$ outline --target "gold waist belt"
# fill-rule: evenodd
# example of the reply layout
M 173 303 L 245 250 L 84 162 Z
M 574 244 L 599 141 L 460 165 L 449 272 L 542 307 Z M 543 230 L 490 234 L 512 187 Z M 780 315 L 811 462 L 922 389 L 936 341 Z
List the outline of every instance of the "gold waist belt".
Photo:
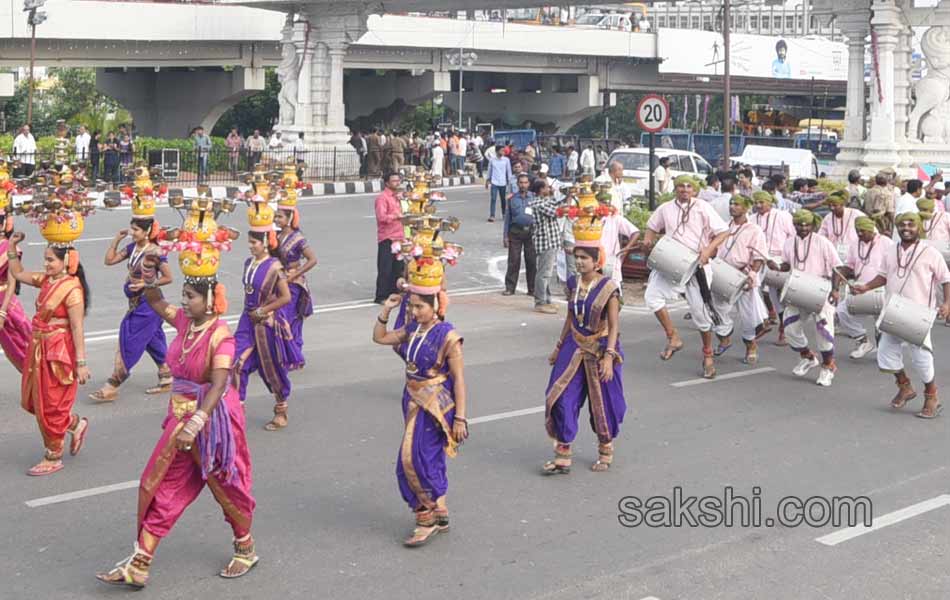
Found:
M 171 395 L 172 412 L 177 419 L 182 419 L 186 414 L 193 413 L 197 410 L 198 406 L 197 400 L 191 399 L 185 396 L 177 394 Z

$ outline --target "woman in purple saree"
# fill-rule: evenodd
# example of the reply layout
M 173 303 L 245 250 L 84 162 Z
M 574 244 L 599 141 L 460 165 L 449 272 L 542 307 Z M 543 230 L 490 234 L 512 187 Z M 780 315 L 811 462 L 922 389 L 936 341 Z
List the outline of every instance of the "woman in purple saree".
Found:
M 619 340 L 619 291 L 616 283 L 598 272 L 597 263 L 602 250 L 596 248 L 577 246 L 574 252 L 578 276 L 570 278 L 567 285 L 569 292 L 568 313 L 557 345 L 549 360 L 553 367 L 546 393 L 546 428 L 555 445 L 555 458 L 542 466 L 543 474 L 567 474 L 571 467 L 571 445 L 577 435 L 580 411 L 587 399 L 591 426 L 598 439 L 599 459 L 590 467 L 595 471 L 607 471 L 612 462 L 614 439 L 618 434 L 626 409 L 622 380 L 623 353 Z
M 416 529 L 403 543 L 409 547 L 425 545 L 435 534 L 448 531 L 449 523 L 446 501 L 447 488 L 446 457 L 456 455 L 458 446 L 468 435 L 466 415 L 466 394 L 463 372 L 462 339 L 451 324 L 440 320 L 438 313 L 439 288 L 424 290 L 410 284 L 408 311 L 412 317 L 406 326 L 387 332 L 390 313 L 399 307 L 403 297 L 397 294 L 391 295 L 385 302 L 373 331 L 374 343 L 395 347 L 406 364 L 406 381 L 402 397 L 402 405 L 405 429 L 397 460 L 396 476 L 401 494 L 416 516 Z
M 304 362 L 303 355 L 293 336 L 290 323 L 282 308 L 291 302 L 291 294 L 280 261 L 269 255 L 268 234 L 260 231 L 250 231 L 249 236 L 250 257 L 245 263 L 243 280 L 244 286 L 244 308 L 235 335 L 236 346 L 234 375 L 237 380 L 241 403 L 245 401 L 248 382 L 251 373 L 258 372 L 268 390 L 275 397 L 274 418 L 264 426 L 267 431 L 275 431 L 287 426 L 288 401 L 291 391 L 290 371 L 300 368 Z
M 302 329 L 304 320 L 313 314 L 313 304 L 305 274 L 317 265 L 316 255 L 299 229 L 299 214 L 295 206 L 291 209 L 279 205 L 274 221 L 279 229 L 277 252 L 285 271 L 291 294 L 291 302 L 283 308 L 289 320 L 293 337 L 302 354 L 303 342 Z

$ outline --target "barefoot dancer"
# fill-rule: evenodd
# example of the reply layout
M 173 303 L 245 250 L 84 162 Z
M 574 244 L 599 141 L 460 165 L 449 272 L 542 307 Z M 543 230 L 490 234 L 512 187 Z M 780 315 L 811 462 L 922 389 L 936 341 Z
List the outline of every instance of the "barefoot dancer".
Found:
M 899 295 L 915 303 L 937 309 L 939 319 L 950 318 L 950 272 L 940 252 L 920 240 L 922 222 L 918 213 L 905 213 L 897 216 L 896 221 L 899 241 L 886 253 L 878 275 L 868 283 L 852 286 L 856 293 L 863 293 L 885 285 L 888 296 Z M 929 343 L 929 335 L 924 346 L 913 345 L 882 331 L 878 349 L 878 366 L 882 372 L 894 374 L 898 392 L 891 402 L 891 408 L 900 409 L 917 396 L 904 367 L 903 352 L 905 348 L 909 350 L 912 363 L 924 382 L 924 404 L 922 410 L 915 415 L 929 420 L 941 414 L 942 406 L 938 400 L 933 351 Z M 936 293 L 938 289 L 942 290 L 944 301 L 936 307 Z
M 159 255 L 160 250 L 157 244 L 160 228 L 154 217 L 155 201 L 150 188 L 137 188 L 132 199 L 132 218 L 129 229 L 121 229 L 116 235 L 105 256 L 105 266 L 111 266 L 127 260 L 128 274 L 123 290 L 129 302 L 129 308 L 119 326 L 119 346 L 116 353 L 113 374 L 102 388 L 90 395 L 91 400 L 102 402 L 113 401 L 118 398 L 118 388 L 128 379 L 131 370 L 146 352 L 158 367 L 158 384 L 146 390 L 145 394 L 156 394 L 170 391 L 171 374 L 165 360 L 167 345 L 162 319 L 142 300 L 142 268 L 145 257 L 151 255 Z M 162 256 L 159 267 L 160 275 L 155 285 L 163 286 L 172 282 L 170 267 Z M 118 246 L 127 235 L 133 241 L 120 250 Z
M 287 411 L 291 388 L 289 372 L 303 366 L 303 356 L 291 333 L 291 328 L 285 312 L 280 310 L 291 301 L 291 295 L 280 261 L 273 256 L 277 246 L 276 234 L 273 229 L 274 210 L 265 202 L 261 200 L 251 203 L 248 213 L 251 228 L 248 241 L 251 254 L 244 267 L 244 308 L 235 334 L 237 362 L 234 371 L 240 395 L 241 403 L 245 401 L 248 381 L 251 373 L 258 371 L 268 391 L 275 396 L 274 418 L 263 427 L 272 432 L 286 427 L 288 423 Z
M 183 513 L 208 485 L 233 531 L 233 556 L 219 575 L 225 579 L 245 575 L 258 561 L 251 529 L 255 503 L 252 493 L 251 461 L 245 433 L 245 418 L 237 390 L 229 385 L 236 343 L 226 323 L 219 317 L 227 311 L 226 290 L 215 278 L 221 251 L 208 240 L 218 230 L 207 205 L 192 201 L 198 219 L 186 221 L 184 230 L 201 244 L 200 252 L 189 249 L 181 250 L 179 263 L 185 276 L 180 307 L 174 307 L 164 300 L 154 281 L 146 279 L 145 298 L 150 307 L 178 332 L 168 351 L 168 361 L 174 380 L 162 434 L 141 477 L 138 501 L 137 537 L 132 555 L 107 572 L 98 573 L 97 578 L 105 583 L 142 588 L 148 581 L 151 562 L 157 547 Z M 150 273 L 157 264 L 157 257 L 147 257 Z M 196 223 L 200 229 L 191 228 L 188 223 Z
M 89 302 L 89 292 L 78 251 L 71 245 L 82 233 L 82 214 L 64 211 L 47 216 L 41 232 L 50 243 L 44 253 L 45 272 L 26 272 L 21 265 L 17 246 L 25 236 L 19 232 L 13 234 L 7 254 L 11 274 L 19 282 L 39 288 L 32 325 L 32 338 L 27 351 L 22 375 L 21 402 L 24 409 L 35 415 L 46 448 L 44 459 L 27 472 L 33 476 L 47 475 L 63 469 L 64 438 L 67 432 L 71 434 L 70 455 L 77 455 L 83 446 L 89 421 L 73 412 L 78 385 L 85 384 L 89 378 L 85 350 L 83 321 Z
M 684 287 L 693 322 L 701 334 L 703 351 L 703 377 L 714 378 L 716 373 L 713 356 L 712 337 L 713 318 L 709 305 L 711 301 L 706 284 L 709 272 L 708 262 L 728 235 L 728 226 L 708 203 L 693 196 L 693 178 L 681 174 L 675 181 L 676 199 L 659 206 L 647 223 L 647 230 L 642 245 L 645 253 L 649 253 L 657 237 L 662 233 L 699 254 L 700 267 Z M 662 360 L 668 360 L 684 346 L 683 342 L 670 317 L 665 304 L 685 291 L 658 272 L 652 271 L 650 275 L 645 296 L 645 301 L 649 309 L 653 311 L 667 336 L 668 343 L 660 355 Z
M 395 347 L 406 364 L 406 380 L 402 400 L 405 430 L 397 462 L 396 473 L 401 495 L 415 513 L 416 527 L 404 544 L 409 547 L 423 546 L 435 535 L 448 530 L 449 522 L 446 496 L 448 489 L 446 458 L 457 455 L 457 448 L 468 436 L 466 413 L 466 391 L 463 372 L 462 339 L 451 323 L 440 320 L 448 300 L 442 288 L 444 272 L 441 260 L 427 247 L 424 255 L 409 262 L 409 310 L 412 318 L 404 328 L 386 331 L 391 312 L 399 307 L 403 297 L 394 293 L 385 302 L 373 330 L 373 342 Z

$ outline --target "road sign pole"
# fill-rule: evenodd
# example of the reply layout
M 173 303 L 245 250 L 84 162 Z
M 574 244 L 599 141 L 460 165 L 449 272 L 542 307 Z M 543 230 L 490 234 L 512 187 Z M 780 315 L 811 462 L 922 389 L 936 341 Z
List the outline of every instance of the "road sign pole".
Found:
M 649 134 L 649 158 L 648 162 L 649 168 L 649 207 L 651 211 L 656 210 L 655 179 L 655 134 L 651 131 Z

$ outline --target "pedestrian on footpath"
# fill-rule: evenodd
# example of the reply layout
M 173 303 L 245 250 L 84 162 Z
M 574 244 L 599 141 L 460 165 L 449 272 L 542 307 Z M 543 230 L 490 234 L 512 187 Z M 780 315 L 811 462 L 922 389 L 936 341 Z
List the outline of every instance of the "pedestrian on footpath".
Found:
M 546 392 L 545 421 L 546 431 L 554 443 L 555 458 L 543 464 L 542 473 L 548 475 L 569 473 L 572 465 L 572 444 L 578 432 L 580 410 L 587 400 L 591 426 L 598 439 L 598 460 L 591 465 L 591 471 L 602 472 L 610 469 L 614 452 L 613 441 L 618 435 L 626 410 L 622 373 L 623 355 L 619 332 L 620 295 L 617 283 L 599 272 L 604 257 L 599 249 L 601 231 L 585 217 L 574 222 L 576 243 L 574 252 L 578 275 L 570 277 L 567 284 L 569 293 L 568 313 L 556 346 L 549 359 L 552 369 Z
M 579 166 L 579 156 L 573 145 L 569 145 L 568 148 L 566 166 L 566 174 L 569 181 L 573 181 L 576 177 Z
M 487 222 L 491 223 L 495 221 L 496 209 L 496 199 L 500 199 L 502 216 L 504 217 L 506 213 L 506 207 L 509 185 L 514 180 L 511 163 L 508 157 L 498 151 L 489 159 L 488 170 L 486 177 L 485 187 L 490 189 L 490 214 Z
M 536 253 L 532 236 L 532 231 L 534 224 L 534 218 L 530 209 L 530 204 L 534 197 L 529 190 L 530 180 L 527 174 L 520 174 L 517 180 L 518 191 L 510 199 L 508 210 L 505 214 L 503 236 L 503 246 L 508 249 L 508 257 L 504 295 L 509 296 L 514 294 L 518 284 L 522 253 L 524 257 L 526 273 L 526 281 L 529 295 L 535 295 L 536 267 Z
M 886 252 L 881 269 L 876 277 L 868 283 L 853 286 L 855 293 L 864 293 L 885 285 L 888 297 L 898 295 L 913 303 L 935 309 L 940 319 L 950 319 L 950 272 L 939 251 L 921 239 L 922 222 L 919 214 L 909 212 L 897 215 L 896 220 L 899 241 Z M 879 368 L 882 372 L 894 374 L 898 392 L 889 405 L 895 409 L 900 409 L 917 396 L 904 367 L 903 349 L 909 350 L 912 364 L 924 383 L 924 406 L 915 416 L 927 419 L 936 418 L 942 411 L 942 406 L 938 399 L 932 346 L 929 333 L 924 345 L 919 346 L 908 343 L 889 333 L 882 333 L 879 343 L 877 359 Z M 936 289 L 942 290 L 943 303 L 937 306 Z
M 785 333 L 790 347 L 800 354 L 800 361 L 793 371 L 796 376 L 803 377 L 812 369 L 821 366 L 816 384 L 827 387 L 831 385 L 837 369 L 834 358 L 835 308 L 839 299 L 839 288 L 842 278 L 837 269 L 843 265 L 834 245 L 825 237 L 817 234 L 815 230 L 820 221 L 816 215 L 807 209 L 800 209 L 794 214 L 793 221 L 797 235 L 787 240 L 783 249 L 782 266 L 770 260 L 767 266 L 774 270 L 787 271 L 796 270 L 832 281 L 832 290 L 829 298 L 818 312 L 808 313 L 795 306 L 787 306 L 784 313 Z M 811 349 L 803 327 L 804 320 L 814 319 L 816 344 L 821 356 L 821 361 Z
M 456 456 L 458 446 L 468 438 L 467 403 L 462 346 L 463 339 L 450 322 L 444 320 L 448 297 L 443 290 L 444 268 L 439 260 L 428 256 L 428 261 L 420 263 L 413 260 L 409 263 L 408 308 L 412 318 L 406 324 L 387 331 L 391 312 L 401 305 L 403 298 L 398 294 L 389 295 L 374 325 L 373 340 L 376 344 L 392 346 L 405 362 L 405 384 L 402 395 L 404 431 L 396 468 L 397 483 L 402 497 L 414 514 L 416 526 L 411 535 L 403 542 L 406 547 L 417 547 L 427 544 L 435 535 L 449 531 L 447 458 Z
M 401 221 L 402 215 L 401 204 L 399 198 L 401 183 L 401 176 L 397 173 L 387 173 L 384 177 L 385 189 L 375 198 L 375 212 L 377 223 L 377 241 L 378 245 L 376 290 L 374 302 L 381 305 L 389 296 L 397 291 L 396 284 L 397 279 L 402 275 L 401 262 L 393 251 L 393 244 L 403 241 L 404 229 Z
M 557 210 L 560 203 L 554 196 L 550 185 L 542 178 L 537 178 L 531 187 L 531 192 L 534 196 L 528 207 L 534 219 L 532 238 L 537 258 L 537 271 L 534 285 L 535 297 L 535 311 L 546 314 L 557 314 L 557 308 L 552 302 L 550 285 L 554 274 L 557 255 L 561 247 L 561 230 Z
M 877 231 L 874 220 L 865 216 L 860 216 L 855 220 L 854 227 L 857 234 L 857 241 L 855 245 L 850 246 L 842 272 L 848 279 L 860 284 L 870 283 L 880 273 L 886 254 L 892 250 L 893 241 Z M 839 330 L 855 342 L 855 347 L 849 356 L 855 360 L 861 359 L 874 349 L 874 344 L 869 336 L 862 317 L 852 315 L 848 310 L 846 302 L 839 302 L 836 311 Z

